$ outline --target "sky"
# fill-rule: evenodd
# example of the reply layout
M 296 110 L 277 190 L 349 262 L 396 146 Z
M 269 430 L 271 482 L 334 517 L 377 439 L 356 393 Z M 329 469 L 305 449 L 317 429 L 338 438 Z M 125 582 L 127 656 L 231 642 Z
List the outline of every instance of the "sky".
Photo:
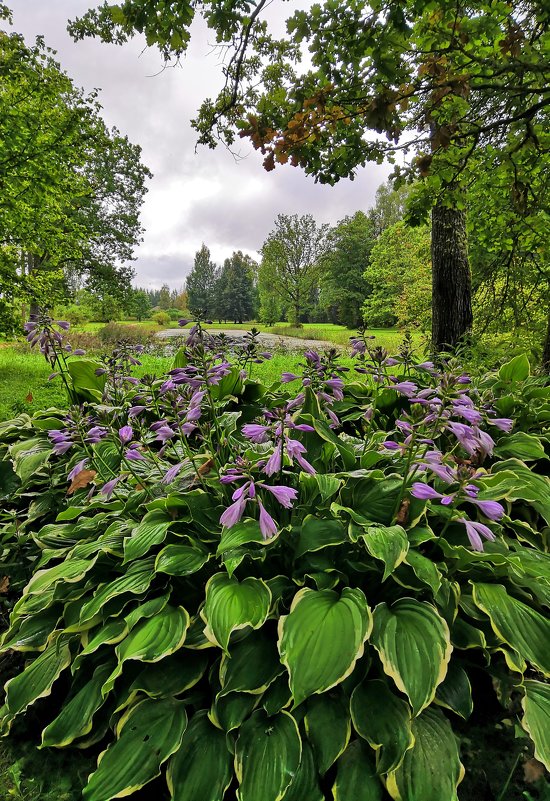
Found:
M 76 18 L 97 2 L 86 0 L 6 0 L 13 11 L 13 30 L 22 34 L 30 44 L 36 35 L 43 35 L 47 45 L 57 50 L 57 59 L 76 85 L 88 91 L 99 88 L 105 123 L 116 127 L 142 149 L 142 160 L 153 173 L 140 217 L 145 230 L 142 244 L 135 250 L 135 285 L 157 289 L 164 283 L 179 290 L 193 265 L 193 257 L 203 242 L 210 248 L 213 260 L 219 263 L 237 249 L 257 258 L 259 249 L 273 227 L 277 214 L 312 214 L 318 223 L 334 224 L 347 215 L 373 206 L 376 189 L 386 179 L 392 168 L 373 164 L 359 170 L 355 181 L 343 180 L 333 187 L 316 184 L 299 169 L 285 164 L 268 173 L 262 167 L 262 155 L 239 141 L 239 160 L 221 145 L 214 150 L 196 146 L 196 133 L 190 124 L 203 98 L 216 95 L 220 82 L 219 56 L 211 48 L 212 35 L 200 19 L 193 23 L 190 49 L 179 66 L 165 69 L 158 50 L 146 48 L 143 38 L 136 37 L 124 46 L 107 45 L 93 38 L 75 44 L 66 31 L 67 20 Z M 275 13 L 289 14 L 293 3 L 284 3 Z

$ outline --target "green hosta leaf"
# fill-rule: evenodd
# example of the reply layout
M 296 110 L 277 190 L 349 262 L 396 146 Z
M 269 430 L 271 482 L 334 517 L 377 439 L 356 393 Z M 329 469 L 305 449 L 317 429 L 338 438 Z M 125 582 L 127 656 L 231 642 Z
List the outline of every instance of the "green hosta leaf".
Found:
M 284 712 L 269 718 L 263 711 L 259 710 L 252 715 L 241 727 L 235 750 L 235 770 L 239 782 L 238 801 L 280 801 L 295 775 L 301 760 L 301 740 L 296 722 L 289 713 Z
M 14 468 L 16 474 L 21 480 L 23 484 L 29 480 L 50 457 L 52 453 L 52 447 L 48 440 L 38 436 L 37 438 L 25 439 L 13 444 L 9 449 L 9 453 L 13 460 Z
M 230 653 L 222 657 L 220 668 L 220 678 L 222 689 L 218 696 L 223 696 L 230 692 L 247 692 L 256 694 L 264 691 L 279 674 L 284 673 L 284 666 L 280 663 L 275 636 L 264 627 L 258 631 L 253 632 L 242 641 L 231 646 Z
M 118 740 L 99 756 L 97 769 L 90 777 L 88 784 L 83 791 L 84 801 L 105 801 L 130 795 L 160 774 L 161 765 L 179 748 L 186 725 L 187 718 L 183 702 L 172 699 L 156 700 L 146 699 L 131 709 L 119 722 L 117 729 Z
M 152 617 L 158 614 L 167 604 L 169 597 L 169 591 L 163 595 L 150 599 L 138 605 L 125 615 L 124 619 L 129 629 L 132 629 L 137 622 L 144 618 Z
M 83 605 L 80 617 L 82 623 L 95 617 L 109 600 L 123 594 L 130 593 L 137 595 L 144 593 L 148 588 L 154 576 L 154 559 L 151 558 L 134 563 L 127 568 L 125 574 L 106 584 L 100 586 L 91 600 Z
M 387 579 L 395 569 L 405 558 L 409 549 L 409 543 L 405 530 L 399 525 L 387 527 L 369 527 L 366 533 L 361 538 L 369 554 L 376 559 L 381 560 L 385 565 L 383 581 Z
M 11 715 L 15 715 L 23 711 L 38 699 L 51 694 L 52 685 L 64 669 L 69 665 L 71 660 L 70 637 L 62 635 L 51 642 L 48 648 L 20 673 L 6 683 L 6 704 Z
M 205 631 L 207 638 L 227 651 L 230 636 L 232 632 L 249 626 L 254 629 L 261 627 L 266 620 L 271 602 L 271 593 L 267 585 L 261 580 L 254 578 L 246 578 L 240 583 L 235 579 L 223 573 L 218 573 L 210 578 L 206 585 L 206 600 L 202 616 L 207 624 Z
M 503 585 L 474 583 L 473 588 L 473 597 L 476 605 L 488 615 L 493 629 L 497 636 L 509 645 L 523 658 L 538 668 L 546 675 L 550 676 L 550 621 L 545 617 L 528 606 L 509 595 Z
M 24 595 L 39 594 L 48 588 L 55 585 L 62 580 L 65 583 L 73 583 L 78 582 L 95 563 L 96 559 L 91 560 L 87 559 L 73 559 L 69 558 L 54 567 L 44 570 L 39 570 L 35 572 L 24 591 Z
M 102 706 L 104 700 L 101 690 L 103 684 L 111 670 L 111 664 L 102 665 L 96 669 L 91 680 L 84 685 L 62 708 L 61 713 L 42 731 L 42 746 L 65 747 L 78 738 L 87 734 L 91 731 L 94 713 Z
M 6 651 L 10 649 L 21 651 L 30 651 L 43 650 L 47 643 L 48 638 L 55 628 L 59 618 L 59 612 L 54 609 L 48 609 L 40 613 L 15 621 L 14 626 L 7 631 L 4 636 L 1 643 L 0 651 Z
M 227 732 L 229 732 L 239 728 L 244 721 L 249 718 L 251 714 L 260 701 L 257 695 L 234 692 L 218 698 L 214 703 L 209 713 L 209 719 L 217 726 Z
M 503 381 L 523 381 L 529 377 L 530 373 L 530 364 L 526 354 L 520 354 L 500 367 L 498 374 L 499 378 Z
M 73 388 L 82 399 L 93 402 L 101 402 L 106 380 L 105 375 L 96 376 L 96 370 L 102 367 L 101 362 L 92 359 L 82 358 L 73 358 L 68 361 L 67 368 L 71 377 Z
M 124 541 L 124 562 L 128 562 L 138 558 L 144 555 L 150 550 L 153 545 L 157 545 L 164 541 L 167 531 L 173 520 L 167 513 L 160 509 L 155 509 L 146 513 L 146 514 L 137 526 L 133 530 L 131 536 Z
M 449 665 L 447 674 L 444 681 L 437 688 L 435 699 L 436 703 L 451 710 L 467 721 L 473 710 L 473 705 L 471 687 L 467 673 L 463 668 L 452 660 Z
M 535 746 L 535 757 L 546 766 L 547 770 L 550 770 L 550 684 L 527 679 L 524 683 L 525 695 L 522 702 L 524 713 L 521 723 L 523 727 L 529 734 Z
M 323 421 L 317 418 L 313 417 L 310 421 L 318 435 L 324 440 L 333 444 L 339 452 L 346 470 L 353 470 L 356 465 L 356 459 L 352 449 Z
M 220 542 L 216 553 L 220 555 L 246 544 L 253 543 L 257 543 L 261 545 L 265 545 L 267 541 L 263 537 L 257 520 L 241 520 L 238 524 L 228 529 L 223 530 Z
M 377 771 L 382 774 L 395 769 L 401 762 L 406 751 L 413 746 L 413 738 L 411 728 L 411 711 L 408 703 L 393 693 L 384 681 L 376 679 L 363 682 L 354 689 L 351 698 L 351 712 L 354 728 L 360 736 L 367 740 L 371 747 L 377 751 Z
M 118 665 L 104 684 L 103 690 L 104 696 L 112 689 L 114 682 L 122 671 L 123 663 L 128 660 L 134 660 L 144 662 L 156 662 L 174 652 L 183 644 L 189 624 L 189 617 L 186 611 L 181 607 L 166 606 L 157 616 L 138 623 L 132 630 L 117 646 L 115 650 L 119 661 Z
M 140 691 L 154 698 L 181 694 L 187 689 L 194 686 L 203 676 L 208 665 L 208 656 L 202 652 L 180 649 L 175 653 L 164 658 L 158 662 L 146 664 L 138 676 L 132 683 L 129 689 L 131 693 Z
M 326 693 L 322 695 L 310 698 L 307 703 L 307 711 L 305 719 L 305 727 L 308 739 L 312 745 L 319 771 L 323 775 L 343 752 L 346 748 L 351 734 L 351 723 L 349 711 L 349 703 L 339 694 Z
M 359 741 L 353 741 L 348 747 L 338 761 L 336 780 L 332 789 L 334 801 L 382 801 L 382 785 L 377 775 L 372 753 L 366 744 Z
M 526 500 L 545 520 L 550 526 L 550 479 L 546 476 L 535 473 L 526 465 L 518 459 L 510 459 L 496 463 L 492 468 L 493 474 L 484 480 L 484 485 L 489 488 L 486 493 L 487 498 L 498 500 L 505 497 L 511 500 Z M 484 499 L 481 492 L 479 498 Z
M 284 797 L 284 801 L 324 801 L 324 796 L 319 787 L 317 768 L 314 759 L 312 750 L 307 741 L 302 743 L 302 751 L 300 765 L 289 787 L 285 792 Z
M 170 760 L 167 771 L 167 781 L 173 801 L 220 801 L 233 778 L 232 757 L 227 747 L 225 734 L 210 723 L 205 712 L 201 711 L 195 714 L 186 730 L 179 749 Z
M 119 642 L 125 637 L 128 632 L 129 628 L 124 620 L 114 620 L 98 629 L 84 647 L 78 654 L 74 660 L 71 669 L 73 673 L 80 667 L 85 657 L 94 652 L 102 645 L 115 644 Z
M 437 594 L 441 586 L 442 577 L 440 572 L 432 560 L 424 556 L 416 550 L 410 549 L 407 555 L 405 561 L 412 569 L 417 578 L 423 583 L 430 587 L 434 595 Z
M 453 647 L 464 650 L 475 648 L 485 648 L 487 644 L 484 632 L 480 629 L 457 617 L 453 622 L 451 632 L 451 639 Z
M 459 757 L 457 742 L 450 725 L 448 721 L 439 710 L 432 708 L 426 710 L 412 722 L 414 746 L 406 752 L 402 764 L 387 776 L 387 789 L 392 798 L 398 801 L 458 801 L 457 787 L 464 773 Z
M 537 436 L 520 431 L 504 438 L 501 438 L 495 448 L 495 455 L 502 457 L 514 457 L 525 461 L 529 461 L 548 458 L 540 439 Z
M 208 552 L 188 545 L 175 544 L 167 546 L 160 551 L 155 562 L 155 569 L 157 572 L 164 573 L 175 576 L 186 576 L 194 573 L 201 569 L 211 556 Z
M 295 557 L 298 558 L 308 552 L 312 552 L 320 550 L 328 546 L 341 544 L 348 541 L 346 529 L 342 523 L 333 519 L 320 519 L 310 515 L 305 518 L 299 530 L 299 538 L 296 548 Z
M 288 668 L 290 675 L 290 685 L 296 706 L 312 694 L 323 692 L 338 684 L 351 673 L 357 659 L 362 655 L 365 642 L 372 628 L 372 616 L 362 590 L 345 588 L 340 596 L 332 590 L 315 591 L 306 588 L 297 593 L 293 601 L 289 615 L 281 617 L 279 623 L 279 649 L 281 660 Z
M 374 611 L 374 626 L 371 639 L 380 656 L 385 673 L 393 679 L 397 687 L 409 697 L 414 715 L 418 715 L 434 698 L 437 686 L 444 680 L 452 648 L 447 624 L 432 605 L 409 598 L 402 598 L 390 607 L 383 603 L 378 605 Z

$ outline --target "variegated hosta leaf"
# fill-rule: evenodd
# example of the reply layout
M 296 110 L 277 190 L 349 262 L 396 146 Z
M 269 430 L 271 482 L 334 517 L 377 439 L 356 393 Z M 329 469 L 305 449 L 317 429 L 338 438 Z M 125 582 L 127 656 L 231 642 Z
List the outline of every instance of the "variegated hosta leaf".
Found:
M 476 605 L 488 615 L 493 629 L 499 638 L 512 647 L 524 659 L 531 663 L 547 676 L 550 676 L 550 620 L 530 607 L 509 595 L 503 585 L 475 583 L 473 587 L 473 597 Z
M 229 732 L 239 728 L 243 722 L 247 719 L 258 705 L 260 701 L 260 696 L 247 693 L 233 692 L 226 695 L 216 698 L 208 715 L 212 723 L 227 732 Z
M 431 604 L 410 598 L 402 598 L 390 607 L 383 603 L 378 605 L 374 611 L 374 626 L 371 639 L 380 656 L 385 673 L 393 679 L 397 687 L 408 696 L 415 716 L 432 702 L 438 685 L 444 680 L 452 649 L 447 623 Z
M 338 684 L 352 671 L 356 661 L 363 654 L 364 644 L 372 628 L 372 616 L 363 593 L 360 589 L 345 588 L 340 596 L 332 590 L 315 591 L 305 588 L 295 595 L 289 615 L 279 618 L 279 650 L 282 662 L 287 666 L 290 674 L 290 685 L 296 706 L 312 694 L 323 692 Z
M 521 723 L 523 727 L 529 734 L 535 746 L 535 757 L 546 766 L 547 770 L 550 770 L 550 684 L 527 679 L 524 683 L 525 695 L 522 702 L 524 713 Z
M 83 623 L 95 617 L 109 600 L 118 596 L 128 593 L 140 595 L 147 590 L 154 576 L 154 559 L 150 558 L 134 563 L 126 568 L 125 573 L 112 581 L 99 587 L 94 594 L 90 601 L 84 604 L 81 611 L 80 620 Z
M 278 675 L 286 671 L 280 661 L 274 631 L 263 626 L 260 630 L 251 632 L 245 639 L 231 646 L 229 655 L 223 655 L 220 667 L 220 678 L 222 689 L 219 694 L 220 697 L 229 693 L 237 691 L 242 692 L 259 693 L 264 691 Z
M 40 594 L 50 587 L 55 586 L 58 582 L 71 583 L 78 582 L 95 564 L 97 557 L 93 559 L 74 559 L 68 558 L 56 566 L 43 570 L 39 570 L 34 574 L 24 591 L 24 595 Z
M 337 763 L 337 775 L 332 791 L 334 801 L 382 801 L 382 785 L 376 773 L 374 756 L 368 745 L 360 741 L 354 741 L 348 745 L 346 750 L 339 759 Z
M 284 801 L 324 801 L 324 796 L 319 787 L 318 772 L 313 755 L 312 749 L 307 740 L 302 743 L 302 753 L 299 767 L 284 795 Z
M 351 721 L 349 711 L 349 702 L 339 693 L 335 691 L 312 697 L 308 700 L 306 716 L 304 722 L 308 740 L 312 744 L 319 772 L 323 775 L 346 749 L 351 733 Z
M 241 727 L 235 749 L 235 770 L 239 782 L 238 801 L 280 801 L 295 775 L 300 763 L 302 746 L 297 724 L 295 720 L 289 713 L 284 712 L 269 718 L 263 711 L 257 710 Z
M 447 674 L 444 681 L 437 688 L 435 699 L 436 703 L 451 710 L 467 721 L 473 710 L 473 704 L 471 686 L 467 673 L 463 668 L 452 660 L 449 664 Z
M 188 726 L 178 750 L 170 760 L 167 771 L 167 781 L 173 801 L 220 801 L 233 778 L 232 756 L 227 747 L 225 733 L 211 724 L 204 710 L 194 715 Z
M 13 625 L 5 634 L 1 644 L 0 651 L 14 650 L 23 651 L 35 651 L 44 649 L 50 636 L 54 630 L 59 619 L 59 610 L 47 609 L 42 612 L 23 618 L 16 618 Z
M 412 721 L 412 729 L 414 740 L 413 747 L 405 753 L 402 764 L 387 776 L 387 789 L 392 798 L 398 801 L 458 801 L 457 787 L 464 774 L 464 769 L 460 762 L 457 742 L 449 722 L 439 710 L 431 707 Z
M 12 716 L 20 713 L 39 698 L 47 696 L 51 693 L 52 685 L 66 667 L 71 663 L 71 652 L 70 648 L 71 636 L 61 635 L 52 640 L 46 650 L 42 653 L 22 672 L 7 682 L 6 687 L 6 704 L 9 712 Z
M 409 542 L 405 530 L 399 525 L 384 527 L 386 526 L 369 527 L 366 533 L 360 537 L 371 557 L 382 561 L 385 565 L 383 577 L 383 582 L 405 558 L 409 549 Z
M 159 509 L 153 509 L 145 514 L 145 515 L 139 523 L 132 531 L 131 536 L 125 539 L 124 546 L 124 562 L 128 562 L 143 556 L 148 553 L 153 545 L 157 545 L 164 541 L 169 527 L 173 523 L 173 519 L 166 511 Z
M 247 578 L 240 582 L 224 573 L 217 573 L 209 579 L 206 585 L 206 600 L 204 608 L 201 614 L 206 623 L 205 634 L 207 638 L 227 651 L 229 640 L 232 632 L 249 626 L 254 629 L 260 628 L 266 620 L 271 602 L 271 592 L 265 583 L 259 579 L 253 578 Z
M 108 801 L 132 794 L 160 774 L 161 765 L 179 748 L 187 721 L 186 711 L 183 702 L 172 699 L 156 700 L 146 699 L 129 710 L 121 719 L 117 727 L 117 740 L 100 755 L 96 771 L 91 775 L 88 783 L 83 792 L 84 801 Z
M 364 681 L 356 687 L 351 696 L 351 712 L 354 728 L 360 736 L 367 740 L 371 747 L 377 751 L 377 771 L 382 774 L 395 769 L 401 762 L 405 753 L 414 744 L 411 728 L 411 711 L 408 703 L 390 690 L 385 681 L 376 679 Z
M 76 739 L 89 733 L 92 729 L 93 717 L 96 711 L 100 708 L 104 701 L 101 690 L 104 682 L 113 667 L 109 664 L 98 666 L 91 679 L 62 707 L 60 714 L 42 731 L 42 746 L 48 746 L 63 747 L 68 745 Z
M 186 576 L 194 573 L 201 569 L 208 560 L 210 556 L 208 551 L 194 547 L 190 545 L 177 544 L 167 546 L 161 550 L 157 556 L 155 563 L 155 569 L 157 572 L 164 573 L 175 576 Z

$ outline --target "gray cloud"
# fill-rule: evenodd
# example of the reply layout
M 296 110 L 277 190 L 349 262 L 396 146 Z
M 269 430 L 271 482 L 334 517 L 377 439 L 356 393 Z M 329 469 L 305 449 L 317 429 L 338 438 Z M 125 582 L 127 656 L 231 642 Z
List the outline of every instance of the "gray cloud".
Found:
M 342 181 L 333 188 L 317 184 L 297 169 L 287 165 L 267 174 L 262 167 L 260 154 L 243 148 L 244 158 L 237 160 L 222 147 L 214 151 L 204 148 L 195 153 L 195 133 L 189 124 L 203 98 L 216 93 L 220 78 L 216 56 L 211 53 L 208 33 L 200 19 L 195 22 L 189 53 L 179 66 L 163 69 L 160 55 L 154 50 L 146 49 L 140 36 L 124 47 L 109 46 L 95 40 L 74 43 L 66 31 L 67 20 L 81 14 L 94 3 L 90 0 L 12 0 L 15 30 L 24 34 L 29 41 L 39 34 L 44 35 L 46 43 L 58 51 L 58 60 L 74 81 L 88 91 L 99 87 L 104 117 L 108 125 L 115 125 L 143 150 L 143 160 L 154 173 L 142 211 L 142 218 L 146 231 L 142 245 L 136 250 L 136 283 L 157 287 L 165 282 L 174 287 L 180 287 L 192 264 L 193 255 L 204 240 L 219 263 L 237 248 L 254 255 L 273 226 L 278 213 L 312 214 L 318 221 L 333 224 L 346 215 L 372 205 L 376 188 L 391 172 L 388 166 L 369 165 L 359 171 L 355 181 Z

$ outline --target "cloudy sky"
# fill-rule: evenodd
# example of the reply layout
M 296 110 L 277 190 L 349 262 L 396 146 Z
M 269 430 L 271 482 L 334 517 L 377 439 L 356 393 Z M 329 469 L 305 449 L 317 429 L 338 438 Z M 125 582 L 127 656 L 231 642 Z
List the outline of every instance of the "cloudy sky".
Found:
M 218 58 L 209 45 L 212 38 L 200 20 L 194 23 L 191 48 L 180 66 L 163 70 L 160 54 L 137 37 L 122 48 L 92 40 L 74 43 L 66 31 L 66 23 L 97 3 L 87 0 L 7 0 L 14 13 L 14 29 L 31 41 L 39 34 L 57 51 L 58 60 L 77 85 L 89 90 L 99 87 L 105 122 L 116 126 L 143 149 L 143 160 L 154 174 L 143 208 L 144 241 L 135 254 L 136 285 L 159 288 L 164 282 L 177 289 L 182 286 L 201 242 L 206 243 L 218 263 L 237 249 L 255 256 L 278 214 L 313 214 L 317 221 L 333 224 L 346 215 L 372 206 L 376 189 L 390 173 L 390 168 L 371 164 L 359 172 L 355 181 L 342 181 L 334 187 L 321 186 L 288 164 L 266 174 L 261 165 L 261 155 L 242 143 L 239 161 L 221 146 L 214 151 L 201 147 L 195 152 L 196 135 L 190 124 L 203 97 L 215 95 L 220 81 Z M 283 12 L 288 13 L 292 3 L 284 3 Z

